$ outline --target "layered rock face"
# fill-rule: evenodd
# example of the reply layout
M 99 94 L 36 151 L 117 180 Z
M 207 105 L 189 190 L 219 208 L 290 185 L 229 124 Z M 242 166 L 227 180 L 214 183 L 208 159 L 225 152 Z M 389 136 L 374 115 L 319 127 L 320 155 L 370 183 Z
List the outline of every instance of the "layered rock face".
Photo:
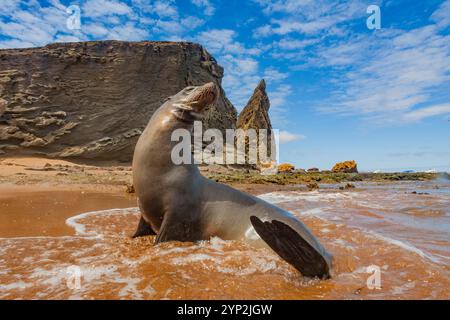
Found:
M 103 41 L 62 44 L 55 44 L 40 48 L 5 50 L 0 50 L 0 155 L 37 155 L 62 158 L 76 158 L 81 159 L 131 161 L 136 141 L 153 113 L 167 98 L 189 85 L 199 85 L 212 81 L 219 86 L 221 94 L 216 104 L 209 109 L 204 120 L 204 128 L 236 128 L 236 110 L 226 97 L 221 87 L 223 70 L 209 53 L 198 44 L 182 42 L 136 42 Z
M 258 148 L 265 148 L 267 151 L 267 156 L 271 156 L 274 158 L 275 151 L 274 146 L 271 145 L 272 127 L 269 116 L 270 101 L 266 92 L 266 84 L 264 79 L 262 79 L 255 89 L 246 106 L 239 115 L 237 123 L 237 128 L 245 130 L 252 129 L 258 130 L 261 129 L 267 129 L 267 140 L 260 141 L 258 136 L 256 143 L 258 144 Z M 257 165 L 261 168 L 265 168 L 275 159 L 260 158 L 260 154 L 258 154 Z M 247 147 L 251 140 L 247 140 Z M 247 149 L 246 153 L 250 152 Z

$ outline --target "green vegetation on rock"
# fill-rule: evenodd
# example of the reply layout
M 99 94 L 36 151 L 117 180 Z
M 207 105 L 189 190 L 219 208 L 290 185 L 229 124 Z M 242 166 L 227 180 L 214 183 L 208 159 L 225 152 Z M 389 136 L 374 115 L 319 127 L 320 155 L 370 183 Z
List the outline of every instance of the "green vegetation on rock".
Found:
M 204 172 L 204 175 L 209 178 L 218 182 L 227 183 L 265 184 L 277 184 L 281 185 L 298 184 L 325 183 L 338 183 L 345 182 L 368 181 L 379 182 L 386 181 L 423 181 L 436 179 L 439 174 L 433 173 L 344 173 L 322 172 L 317 172 L 297 173 L 270 175 L 263 176 L 256 172 L 233 171 L 228 173 L 218 172 Z

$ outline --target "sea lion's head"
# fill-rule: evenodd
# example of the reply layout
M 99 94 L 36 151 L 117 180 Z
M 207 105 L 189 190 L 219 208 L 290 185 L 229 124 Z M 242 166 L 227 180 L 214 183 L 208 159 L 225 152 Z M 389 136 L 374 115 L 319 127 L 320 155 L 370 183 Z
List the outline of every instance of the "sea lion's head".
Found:
M 174 108 L 172 112 L 175 116 L 181 120 L 191 122 L 200 119 L 203 111 L 216 102 L 218 95 L 218 90 L 216 84 L 211 82 L 201 86 L 190 86 L 185 88 L 173 97 L 169 98 L 169 102 Z

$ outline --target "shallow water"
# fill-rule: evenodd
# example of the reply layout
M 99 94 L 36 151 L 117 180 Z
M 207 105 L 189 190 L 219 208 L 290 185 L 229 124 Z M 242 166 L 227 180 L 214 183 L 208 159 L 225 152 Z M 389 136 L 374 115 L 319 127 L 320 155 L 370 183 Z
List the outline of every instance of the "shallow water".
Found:
M 47 236 L 55 236 L 74 235 L 75 233 L 72 227 L 68 226 L 65 222 L 66 219 L 83 212 L 87 212 L 101 209 L 118 208 L 125 208 L 136 205 L 136 199 L 127 194 L 121 193 L 90 192 L 81 190 L 56 190 L 52 189 L 48 190 L 38 190 L 7 188 L 0 188 L 0 237 Z
M 136 208 L 107 210 L 84 213 L 68 219 L 65 223 L 77 233 L 69 236 L 0 238 L 0 298 L 53 299 L 253 299 L 450 299 L 450 200 L 449 185 L 430 183 L 361 184 L 355 189 L 342 191 L 330 187 L 310 192 L 278 192 L 262 195 L 264 199 L 291 211 L 306 223 L 335 258 L 332 278 L 326 281 L 305 278 L 268 249 L 253 249 L 242 243 L 215 238 L 198 244 L 173 242 L 152 246 L 153 237 L 130 239 L 140 216 Z M 380 288 L 369 289 L 366 282 L 373 272 L 368 272 L 369 265 L 380 269 Z M 74 281 L 77 270 L 81 271 L 79 286 Z M 67 269 L 73 265 L 80 269 Z

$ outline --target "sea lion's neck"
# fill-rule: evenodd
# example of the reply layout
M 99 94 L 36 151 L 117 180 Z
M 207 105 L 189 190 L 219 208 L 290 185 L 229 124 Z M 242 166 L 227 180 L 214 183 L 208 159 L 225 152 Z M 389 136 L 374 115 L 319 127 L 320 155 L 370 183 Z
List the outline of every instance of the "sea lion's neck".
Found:
M 191 152 L 192 148 L 192 136 L 194 123 L 194 119 L 190 117 L 188 113 L 176 113 L 177 108 L 171 105 L 167 105 L 162 107 L 154 114 L 140 138 L 136 146 L 133 162 L 133 166 L 138 165 L 145 168 L 148 172 L 152 172 L 152 175 L 162 175 L 175 168 L 184 168 L 179 170 L 193 173 L 198 172 Z M 182 151 L 183 155 L 180 159 L 172 158 L 178 156 Z

